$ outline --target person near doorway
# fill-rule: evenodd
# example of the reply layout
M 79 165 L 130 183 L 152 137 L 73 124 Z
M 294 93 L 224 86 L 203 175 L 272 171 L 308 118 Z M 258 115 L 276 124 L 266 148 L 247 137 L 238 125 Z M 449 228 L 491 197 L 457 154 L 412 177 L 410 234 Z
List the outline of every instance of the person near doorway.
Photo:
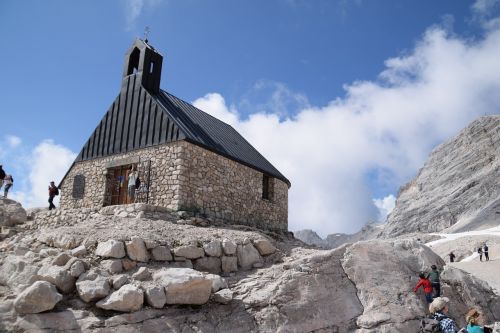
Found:
M 134 203 L 135 201 L 136 182 L 138 177 L 137 172 L 134 166 L 131 166 L 130 171 L 128 175 L 128 183 L 127 190 L 129 198 L 131 203 Z
M 58 195 L 59 195 L 59 191 L 57 187 L 55 185 L 54 181 L 51 181 L 49 187 L 48 186 L 49 196 L 49 200 L 48 198 L 49 206 L 49 210 L 55 209 L 56 207 L 53 203 L 54 197 Z

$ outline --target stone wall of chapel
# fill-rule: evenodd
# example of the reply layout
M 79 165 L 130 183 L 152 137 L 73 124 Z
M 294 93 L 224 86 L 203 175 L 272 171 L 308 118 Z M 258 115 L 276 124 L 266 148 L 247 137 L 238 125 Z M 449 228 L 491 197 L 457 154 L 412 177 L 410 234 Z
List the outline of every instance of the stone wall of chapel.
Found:
M 151 181 L 149 199 L 149 204 L 170 208 L 168 209 L 177 210 L 179 206 L 179 179 L 182 168 L 181 161 L 178 157 L 182 148 L 179 141 L 167 144 L 136 150 L 131 152 L 104 157 L 75 163 L 61 185 L 61 195 L 60 206 L 63 208 L 94 208 L 103 206 L 106 186 L 106 175 L 109 165 L 126 164 L 130 162 L 144 161 L 151 160 L 151 165 L 150 169 L 151 175 Z M 73 196 L 73 183 L 76 175 L 83 175 L 85 178 L 85 187 L 82 199 L 75 199 Z
M 173 210 L 186 210 L 199 213 L 216 220 L 228 223 L 243 224 L 265 229 L 287 231 L 288 223 L 288 186 L 283 181 L 273 178 L 273 195 L 271 200 L 262 199 L 262 173 L 222 156 L 185 141 L 171 143 L 91 160 L 75 163 L 61 185 L 61 208 L 94 208 L 103 206 L 106 183 L 107 168 L 112 164 L 126 164 L 130 161 L 151 160 L 151 174 L 149 204 L 164 207 Z M 73 183 L 76 175 L 84 175 L 85 185 L 81 198 L 77 199 L 73 197 Z
M 288 227 L 288 185 L 277 178 L 272 178 L 274 191 L 271 200 L 262 199 L 263 173 L 195 145 L 185 143 L 180 158 L 185 161 L 186 169 L 184 174 L 187 178 L 180 183 L 181 188 L 180 199 L 181 209 L 198 210 L 207 216 L 265 229 L 279 230 L 286 231 Z

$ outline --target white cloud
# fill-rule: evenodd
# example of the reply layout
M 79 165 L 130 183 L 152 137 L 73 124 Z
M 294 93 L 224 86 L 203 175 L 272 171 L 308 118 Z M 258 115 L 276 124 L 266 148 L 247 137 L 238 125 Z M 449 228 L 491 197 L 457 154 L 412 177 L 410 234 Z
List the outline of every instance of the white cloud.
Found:
M 20 172 L 25 171 L 27 176 L 22 174 L 14 175 L 15 180 L 12 194 L 10 197 L 21 202 L 24 207 L 29 207 L 48 206 L 48 186 L 50 181 L 54 181 L 57 185 L 71 165 L 77 155 L 62 145 L 56 144 L 51 140 L 44 140 L 34 148 L 30 154 L 22 159 L 23 166 L 16 169 Z M 58 196 L 54 202 L 58 204 Z
M 380 222 L 384 222 L 389 214 L 391 213 L 395 206 L 396 198 L 394 195 L 391 194 L 381 199 L 373 199 L 373 201 L 375 205 L 379 211 L 378 220 Z
M 383 176 L 379 181 L 378 186 L 394 188 L 409 180 L 423 164 L 431 150 L 439 143 L 455 134 L 478 116 L 496 113 L 500 110 L 500 73 L 500 29 L 486 31 L 484 39 L 473 42 L 447 33 L 445 29 L 434 27 L 427 31 L 408 55 L 387 59 L 384 70 L 377 81 L 359 81 L 345 86 L 346 97 L 335 99 L 326 106 L 303 108 L 291 118 L 280 119 L 281 110 L 259 110 L 246 119 L 234 118 L 238 111 L 228 107 L 220 94 L 209 94 L 194 103 L 206 111 L 224 119 L 230 119 L 230 123 L 275 165 L 293 183 L 289 193 L 289 230 L 313 229 L 323 236 L 335 232 L 357 232 L 367 221 L 377 219 L 379 211 L 373 201 L 373 194 L 367 184 L 367 175 L 382 169 Z M 387 210 L 390 202 L 385 202 Z
M 135 29 L 136 22 L 146 7 L 147 8 L 153 8 L 160 4 L 163 0 L 125 0 L 125 11 L 126 27 L 128 31 Z
M 22 141 L 19 137 L 12 135 L 7 135 L 6 137 L 6 141 L 10 149 L 11 148 L 15 148 L 20 145 Z
M 484 15 L 489 15 L 492 11 L 500 2 L 500 0 L 476 0 L 472 6 L 473 11 L 477 14 Z

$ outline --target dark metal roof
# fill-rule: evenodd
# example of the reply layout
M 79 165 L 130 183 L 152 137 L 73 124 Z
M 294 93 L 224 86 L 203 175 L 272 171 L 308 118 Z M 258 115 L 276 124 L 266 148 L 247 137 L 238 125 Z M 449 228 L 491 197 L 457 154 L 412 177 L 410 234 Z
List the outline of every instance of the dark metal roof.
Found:
M 75 162 L 87 160 L 121 153 L 175 141 L 185 140 L 284 181 L 290 186 L 290 182 L 268 161 L 231 126 L 200 110 L 188 103 L 162 90 L 157 94 L 152 94 L 141 85 L 136 75 L 128 75 L 124 80 L 120 94 L 115 100 L 89 138 L 77 157 Z
M 169 115 L 176 123 L 184 135 L 186 140 L 206 148 L 219 154 L 234 160 L 282 180 L 290 186 L 288 179 L 284 176 L 247 141 L 231 126 L 167 92 L 162 90 L 158 95 L 154 96 Z

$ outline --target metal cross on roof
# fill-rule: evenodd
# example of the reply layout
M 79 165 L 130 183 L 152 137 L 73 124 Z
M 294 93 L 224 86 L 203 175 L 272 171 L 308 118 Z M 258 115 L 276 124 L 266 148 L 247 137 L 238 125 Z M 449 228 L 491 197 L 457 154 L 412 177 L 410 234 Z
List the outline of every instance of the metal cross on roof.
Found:
M 148 40 L 148 37 L 150 33 L 150 28 L 147 26 L 146 25 L 144 32 L 144 40 L 147 44 Z

